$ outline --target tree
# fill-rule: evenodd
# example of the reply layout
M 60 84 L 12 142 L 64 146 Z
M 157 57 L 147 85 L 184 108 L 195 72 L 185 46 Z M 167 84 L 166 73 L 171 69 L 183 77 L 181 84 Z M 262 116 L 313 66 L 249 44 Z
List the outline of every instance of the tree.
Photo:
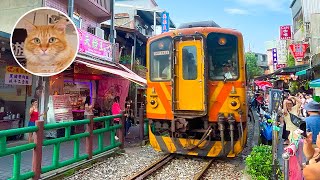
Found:
M 263 69 L 257 65 L 257 60 L 258 60 L 254 53 L 250 52 L 247 52 L 245 55 L 246 60 L 247 74 L 249 78 L 250 79 L 252 79 L 256 76 L 261 76 L 263 73 Z
M 291 53 L 289 53 L 287 57 L 287 67 L 294 67 L 295 65 L 295 60 Z

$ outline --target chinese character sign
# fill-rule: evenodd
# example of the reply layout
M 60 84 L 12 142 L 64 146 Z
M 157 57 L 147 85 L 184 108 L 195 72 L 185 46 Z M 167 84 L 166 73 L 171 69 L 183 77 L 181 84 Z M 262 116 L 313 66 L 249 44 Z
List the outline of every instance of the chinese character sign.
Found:
M 31 85 L 32 83 L 32 75 L 28 73 L 20 67 L 12 66 L 6 66 L 5 80 L 5 84 L 18 85 Z
M 299 59 L 304 58 L 305 53 L 307 48 L 308 48 L 308 44 L 291 44 L 289 47 L 293 56 L 295 59 Z
M 270 113 L 275 112 L 273 111 L 277 112 L 278 108 L 279 108 L 280 104 L 282 101 L 282 91 L 277 89 L 271 89 L 269 96 L 269 107 Z
M 273 62 L 274 64 L 278 63 L 277 52 L 277 48 L 273 48 L 272 51 L 272 56 Z
M 280 39 L 283 40 L 287 40 L 292 39 L 291 26 L 289 25 L 285 25 L 287 26 L 280 26 Z
M 286 64 L 276 64 L 276 69 L 280 69 L 286 67 Z
M 78 29 L 79 35 L 79 51 L 80 53 L 89 54 L 100 58 L 108 61 L 112 61 L 112 47 L 111 43 L 93 35 L 80 29 Z
M 162 28 L 162 33 L 164 32 L 168 32 L 169 30 L 169 13 L 165 12 L 163 12 L 161 18 L 161 28 L 162 26 L 161 30 Z

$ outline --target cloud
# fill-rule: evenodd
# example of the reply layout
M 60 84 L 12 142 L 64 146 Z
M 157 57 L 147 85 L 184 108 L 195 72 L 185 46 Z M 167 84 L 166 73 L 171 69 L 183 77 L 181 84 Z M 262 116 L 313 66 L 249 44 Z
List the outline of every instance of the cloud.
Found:
M 249 11 L 243 9 L 235 8 L 225 8 L 224 11 L 229 14 L 240 15 L 245 15 L 249 14 Z
M 270 10 L 275 11 L 287 11 L 289 8 L 289 6 L 292 1 L 293 0 L 236 0 L 238 3 L 244 6 L 259 6 L 264 7 Z

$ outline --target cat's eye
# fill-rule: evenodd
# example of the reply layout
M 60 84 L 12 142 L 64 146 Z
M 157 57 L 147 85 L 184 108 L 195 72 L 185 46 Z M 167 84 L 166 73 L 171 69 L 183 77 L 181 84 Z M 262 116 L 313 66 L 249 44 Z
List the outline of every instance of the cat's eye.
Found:
M 40 44 L 40 39 L 38 38 L 34 38 L 34 42 L 37 44 Z
M 56 38 L 54 37 L 52 37 L 49 39 L 49 43 L 52 43 L 56 41 Z

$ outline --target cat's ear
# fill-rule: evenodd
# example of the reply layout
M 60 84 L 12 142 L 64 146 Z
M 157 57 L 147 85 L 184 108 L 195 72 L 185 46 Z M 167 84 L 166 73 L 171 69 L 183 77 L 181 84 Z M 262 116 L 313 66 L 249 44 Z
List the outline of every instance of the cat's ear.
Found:
M 61 20 L 54 25 L 54 29 L 55 28 L 61 32 L 65 32 L 66 27 L 68 23 L 67 21 L 62 19 L 63 20 Z
M 37 28 L 36 27 L 36 26 L 31 23 L 28 21 L 24 21 L 24 24 L 27 31 L 27 33 L 29 33 Z

